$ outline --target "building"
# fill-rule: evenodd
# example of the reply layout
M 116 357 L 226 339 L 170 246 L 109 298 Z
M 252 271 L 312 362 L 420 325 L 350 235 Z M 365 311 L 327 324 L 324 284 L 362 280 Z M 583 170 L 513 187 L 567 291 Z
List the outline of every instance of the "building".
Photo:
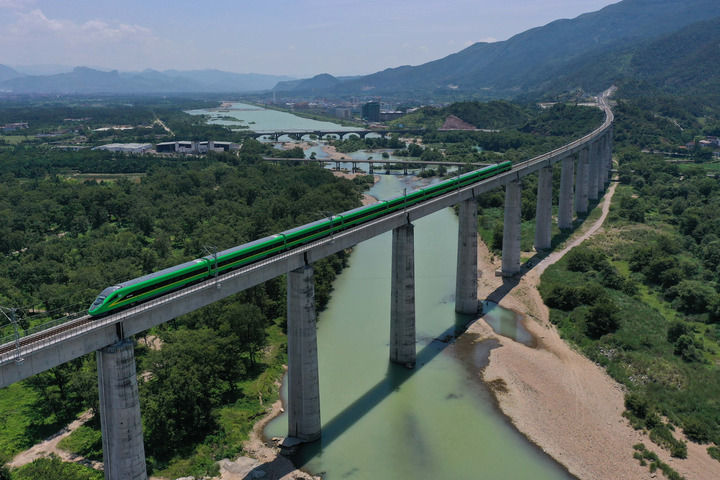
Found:
M 115 143 L 111 144 L 108 144 L 95 147 L 91 150 L 101 150 L 124 153 L 142 154 L 152 149 L 152 144 L 130 143 Z
M 380 102 L 367 102 L 362 107 L 362 118 L 369 122 L 380 122 Z
M 193 154 L 205 154 L 209 152 L 225 152 L 238 150 L 241 145 L 232 142 L 210 141 L 199 142 L 187 141 L 179 141 L 175 142 L 168 142 L 158 143 L 155 149 L 157 153 L 170 153 Z
M 379 115 L 380 119 L 380 121 L 391 121 L 398 118 L 402 117 L 405 113 L 401 111 L 381 111 Z
M 346 107 L 336 107 L 334 113 L 336 118 L 349 120 L 352 119 L 352 108 Z
M 29 128 L 29 124 L 26 122 L 18 122 L 14 123 L 10 123 L 6 124 L 1 127 L 0 128 L 3 132 L 10 132 L 21 129 L 25 129 Z

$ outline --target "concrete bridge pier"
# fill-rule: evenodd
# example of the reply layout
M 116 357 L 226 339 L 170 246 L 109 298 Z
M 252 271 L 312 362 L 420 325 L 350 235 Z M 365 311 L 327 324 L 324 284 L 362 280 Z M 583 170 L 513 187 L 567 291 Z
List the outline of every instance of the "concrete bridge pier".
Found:
M 459 203 L 459 224 L 456 277 L 456 289 L 455 312 L 463 314 L 476 314 L 478 310 L 478 301 L 477 290 L 478 278 L 477 245 L 477 201 L 472 198 Z
M 588 148 L 588 200 L 598 200 L 598 180 L 600 160 L 599 151 L 597 142 L 593 142 Z
M 559 200 L 558 225 L 560 229 L 571 229 L 573 221 L 573 194 L 574 172 L 574 164 L 575 160 L 574 156 L 568 156 L 562 160 Z
M 601 172 L 601 188 L 604 192 L 608 184 L 609 172 L 609 140 L 606 134 L 602 139 Z
M 579 152 L 577 174 L 575 179 L 576 183 L 575 210 L 578 215 L 586 214 L 588 210 L 588 196 L 589 184 L 588 159 L 589 153 L 587 147 Z
M 536 206 L 536 221 L 535 240 L 534 244 L 537 251 L 550 249 L 551 245 L 552 209 L 552 183 L 553 169 L 551 165 L 547 165 L 539 171 Z
M 601 197 L 604 190 L 604 183 L 602 179 L 602 173 L 604 169 L 604 155 L 603 140 L 601 137 L 596 143 L 593 148 L 594 148 L 596 157 L 595 164 L 596 171 L 594 187 L 596 193 L 596 197 L 599 198 Z
M 102 435 L 104 474 L 106 480 L 147 480 L 142 427 L 133 342 L 127 338 L 96 352 L 98 376 L 99 397 L 100 403 L 99 407 Z
M 610 176 L 610 172 L 612 168 L 612 149 L 611 134 L 610 132 L 604 136 L 605 142 L 605 152 L 604 175 L 605 185 L 607 186 L 609 184 Z
M 415 295 L 414 272 L 414 226 L 409 223 L 400 227 L 393 229 L 392 242 L 391 303 L 390 348 L 390 361 L 413 368 L 416 362 Z
M 297 438 L 305 442 L 310 442 L 320 438 L 321 432 L 319 384 L 317 346 L 316 317 L 314 298 L 314 270 L 310 264 L 287 273 L 287 321 L 288 345 L 288 436 Z
M 521 184 L 519 178 L 506 184 L 503 239 L 502 260 L 502 276 L 509 277 L 514 275 L 520 271 L 521 216 Z

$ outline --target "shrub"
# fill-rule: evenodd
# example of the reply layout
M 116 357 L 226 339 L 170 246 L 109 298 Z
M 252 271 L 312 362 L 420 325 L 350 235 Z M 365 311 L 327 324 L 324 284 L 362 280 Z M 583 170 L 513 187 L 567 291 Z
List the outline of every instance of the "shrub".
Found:
M 707 451 L 710 456 L 715 459 L 719 461 L 720 461 L 720 449 L 716 446 L 710 446 L 712 447 L 708 447 Z
M 567 254 L 568 270 L 576 272 L 587 272 L 591 270 L 600 270 L 606 260 L 604 256 L 601 252 L 583 246 L 579 246 L 574 248 Z
M 613 302 L 608 300 L 599 302 L 592 306 L 589 311 L 586 321 L 585 331 L 588 336 L 595 339 L 599 338 L 604 335 L 614 332 L 618 329 L 620 324 L 617 314 L 617 308 Z
M 645 419 L 650 411 L 650 405 L 646 397 L 638 393 L 629 393 L 625 395 L 625 408 L 633 415 L 638 418 Z
M 668 329 L 667 336 L 668 342 L 673 344 L 677 341 L 679 337 L 683 335 L 687 335 L 690 331 L 689 327 L 686 323 L 677 321 L 672 323 Z
M 698 344 L 696 342 L 693 336 L 685 334 L 678 337 L 678 338 L 674 345 L 674 353 L 680 356 L 685 362 L 698 362 L 702 360 L 702 356 L 700 352 L 702 347 Z
M 670 451 L 672 457 L 679 458 L 687 458 L 687 445 L 685 442 L 678 440 L 673 436 L 671 431 L 664 425 L 658 425 L 651 429 L 650 434 L 650 439 L 660 446 Z
M 683 424 L 683 433 L 692 441 L 703 444 L 710 442 L 710 432 L 707 423 L 695 418 L 689 418 Z

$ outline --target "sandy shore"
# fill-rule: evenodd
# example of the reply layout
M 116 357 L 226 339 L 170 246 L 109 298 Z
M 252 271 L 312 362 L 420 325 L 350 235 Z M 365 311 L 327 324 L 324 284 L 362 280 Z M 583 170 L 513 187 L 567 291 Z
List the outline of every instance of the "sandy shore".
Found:
M 485 321 L 476 321 L 468 330 L 468 334 L 477 341 L 494 338 L 501 345 L 491 351 L 488 366 L 478 374 L 487 383 L 507 387 L 494 390 L 500 409 L 523 434 L 563 465 L 574 475 L 583 480 L 632 479 L 651 478 L 648 467 L 643 467 L 632 457 L 634 444 L 642 442 L 662 459 L 689 480 L 720 479 L 720 463 L 707 455 L 705 446 L 688 443 L 688 460 L 672 459 L 668 452 L 651 442 L 647 436 L 633 429 L 621 415 L 624 409 L 624 388 L 610 378 L 603 369 L 577 352 L 563 341 L 549 319 L 549 312 L 536 289 L 542 270 L 562 257 L 562 251 L 553 253 L 519 279 L 505 280 L 494 275 L 500 264 L 500 259 L 493 256 L 484 244 L 479 241 L 478 258 L 481 275 L 478 284 L 479 298 L 491 300 L 525 315 L 524 326 L 537 340 L 537 348 L 531 348 L 495 334 Z M 611 187 L 603 205 L 604 216 L 590 227 L 586 227 L 575 236 L 578 243 L 598 231 L 602 225 L 615 187 Z

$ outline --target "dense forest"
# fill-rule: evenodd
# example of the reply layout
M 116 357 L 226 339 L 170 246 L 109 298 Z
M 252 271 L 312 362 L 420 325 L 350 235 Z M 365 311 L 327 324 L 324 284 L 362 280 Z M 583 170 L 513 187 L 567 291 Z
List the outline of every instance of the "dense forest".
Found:
M 0 305 L 17 307 L 21 327 L 28 328 L 62 314 L 85 310 L 98 292 L 106 286 L 323 217 L 358 206 L 367 179 L 345 180 L 318 166 L 281 166 L 255 162 L 259 155 L 268 154 L 270 147 L 248 139 L 241 155 L 219 154 L 202 158 L 174 159 L 174 165 L 153 157 L 109 156 L 95 152 L 77 156 L 79 170 L 91 172 L 100 161 L 108 178 L 97 172 L 92 179 L 78 180 L 67 172 L 69 154 L 45 150 L 38 156 L 44 159 L 41 169 L 7 169 L 0 177 L 0 214 L 5 220 L 0 226 Z M 197 448 L 201 459 L 176 468 L 201 474 L 214 471 L 213 460 L 237 453 L 255 414 L 263 411 L 262 402 L 278 394 L 274 383 L 282 374 L 285 304 L 284 279 L 278 278 L 153 330 L 149 335 L 162 345 L 162 353 L 138 343 L 138 371 L 152 372 L 140 383 L 146 449 L 151 470 L 165 469 L 176 455 L 192 457 Z M 0 434 L 0 455 L 4 460 L 48 435 L 88 408 L 98 410 L 94 355 L 73 361 L 0 391 L 0 409 L 19 408 L 27 413 L 16 417 Z M 315 263 L 316 301 L 320 309 L 328 301 L 334 276 L 344 267 L 345 252 Z M 92 458 L 101 458 L 97 419 L 71 436 L 64 446 Z M 17 147 L 12 165 L 33 164 L 33 151 Z M 116 176 L 129 169 L 135 172 L 132 176 Z M 6 327 L 1 335 L 13 332 Z

